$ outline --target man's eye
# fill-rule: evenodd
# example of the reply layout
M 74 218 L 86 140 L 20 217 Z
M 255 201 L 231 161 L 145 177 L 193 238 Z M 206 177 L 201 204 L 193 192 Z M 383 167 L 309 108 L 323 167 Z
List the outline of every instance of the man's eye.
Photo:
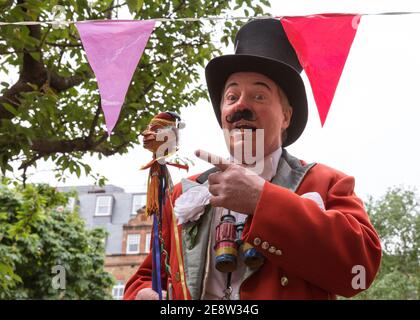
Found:
M 255 99 L 260 101 L 265 100 L 265 96 L 261 94 L 257 94 L 256 96 L 255 94 Z
M 238 99 L 236 95 L 231 94 L 226 97 L 226 101 L 231 102 L 233 102 L 237 100 Z

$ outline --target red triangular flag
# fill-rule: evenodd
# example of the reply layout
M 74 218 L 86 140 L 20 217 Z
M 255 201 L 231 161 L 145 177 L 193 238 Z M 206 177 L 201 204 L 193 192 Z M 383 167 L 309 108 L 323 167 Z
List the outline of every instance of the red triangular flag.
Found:
M 360 15 L 340 14 L 324 14 L 302 17 L 282 17 L 281 22 L 289 39 L 297 54 L 299 60 L 307 75 L 311 85 L 321 122 L 322 127 L 324 124 L 329 110 L 341 75 L 354 38 L 356 34 L 358 25 L 360 20 Z
M 96 76 L 101 97 L 101 105 L 104 113 L 108 134 L 110 135 L 118 119 L 123 102 L 134 72 L 155 25 L 155 20 L 134 21 L 124 20 L 109 20 L 105 21 L 89 21 L 76 23 L 79 34 L 89 62 Z

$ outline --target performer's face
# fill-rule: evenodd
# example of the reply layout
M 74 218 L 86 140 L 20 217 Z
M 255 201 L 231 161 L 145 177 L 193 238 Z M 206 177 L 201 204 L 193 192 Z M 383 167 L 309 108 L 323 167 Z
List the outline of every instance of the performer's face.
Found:
M 221 105 L 221 112 L 222 128 L 230 131 L 236 129 L 240 129 L 239 133 L 235 135 L 231 135 L 227 141 L 229 145 L 230 153 L 234 156 L 234 150 L 238 148 L 242 148 L 242 154 L 245 144 L 251 143 L 251 141 L 244 139 L 243 129 L 252 129 L 252 151 L 254 156 L 256 155 L 256 147 L 261 148 L 257 144 L 264 144 L 264 156 L 270 154 L 282 145 L 282 132 L 289 126 L 292 110 L 288 105 L 287 98 L 277 84 L 267 77 L 261 74 L 252 72 L 239 72 L 231 75 L 226 82 Z M 264 137 L 263 141 L 256 141 L 256 129 L 264 129 Z M 237 117 L 238 111 L 242 111 L 242 117 Z M 245 114 L 243 110 L 249 110 Z M 251 148 L 250 144 L 247 148 Z

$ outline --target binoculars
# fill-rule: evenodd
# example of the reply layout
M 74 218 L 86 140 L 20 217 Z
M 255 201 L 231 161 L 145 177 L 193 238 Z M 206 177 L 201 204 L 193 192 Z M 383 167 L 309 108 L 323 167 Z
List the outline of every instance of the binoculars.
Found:
M 216 252 L 216 264 L 215 266 L 218 271 L 226 273 L 236 271 L 238 255 L 239 251 L 245 264 L 252 269 L 257 268 L 263 264 L 264 260 L 264 256 L 255 249 L 252 245 L 241 240 L 242 232 L 244 227 L 244 223 L 236 223 L 236 218 L 230 214 L 223 215 L 220 222 L 216 228 L 216 239 L 214 248 Z

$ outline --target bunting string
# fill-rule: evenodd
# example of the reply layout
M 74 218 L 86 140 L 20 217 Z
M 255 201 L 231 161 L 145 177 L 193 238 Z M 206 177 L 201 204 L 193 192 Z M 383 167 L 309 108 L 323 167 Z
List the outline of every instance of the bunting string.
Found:
M 135 70 L 157 21 L 162 22 L 193 22 L 204 21 L 251 20 L 278 19 L 281 23 L 309 80 L 320 118 L 321 126 L 324 126 L 340 78 L 342 73 L 362 16 L 386 16 L 419 15 L 418 11 L 368 13 L 359 14 L 343 13 L 328 13 L 305 15 L 266 15 L 241 17 L 228 15 L 218 16 L 179 18 L 164 18 L 125 20 L 96 20 L 74 21 L 65 20 L 65 6 L 57 5 L 52 8 L 50 21 L 34 21 L 0 22 L 0 27 L 4 25 L 51 25 L 55 29 L 66 29 L 70 24 L 74 24 L 78 30 L 88 61 L 96 77 L 101 98 L 101 106 L 104 114 L 108 135 L 111 134 L 119 118 L 120 112 L 129 86 Z
M 210 21 L 216 21 L 221 20 L 225 21 L 232 20 L 241 20 L 262 19 L 277 18 L 285 16 L 293 18 L 294 17 L 305 17 L 318 16 L 322 16 L 325 14 L 320 14 L 298 15 L 273 15 L 251 16 L 246 17 L 242 16 L 238 17 L 232 16 L 216 16 L 202 17 L 168 18 L 148 18 L 155 21 L 164 22 L 187 22 Z M 64 20 L 56 19 L 58 20 L 38 21 L 28 21 L 6 22 L 0 22 L 0 26 L 7 25 L 50 25 L 65 24 L 67 25 L 77 23 L 82 23 L 86 21 L 76 21 Z M 356 14 L 362 16 L 379 16 L 402 15 L 415 15 L 420 14 L 420 12 L 414 11 L 410 12 L 388 12 L 372 13 L 368 13 Z M 331 16 L 336 14 L 337 16 L 344 15 L 350 15 L 356 13 L 333 13 L 327 15 Z M 90 22 L 95 20 L 85 20 Z

